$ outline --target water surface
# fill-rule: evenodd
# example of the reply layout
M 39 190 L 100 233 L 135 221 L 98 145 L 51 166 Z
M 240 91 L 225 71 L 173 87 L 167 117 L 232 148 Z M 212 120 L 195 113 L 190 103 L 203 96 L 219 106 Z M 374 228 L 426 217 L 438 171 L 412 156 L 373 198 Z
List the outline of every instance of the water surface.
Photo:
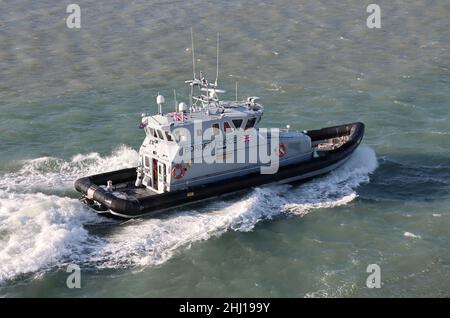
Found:
M 76 31 L 65 27 L 65 5 L 55 1 L 18 1 L 0 2 L 0 296 L 144 296 L 148 297 L 199 296 L 346 297 L 413 296 L 448 296 L 450 253 L 450 140 L 450 72 L 449 1 L 378 1 L 382 9 L 382 29 L 366 28 L 366 6 L 372 2 L 358 1 L 218 1 L 77 1 L 82 9 L 82 28 Z M 316 128 L 360 120 L 366 124 L 364 144 L 344 167 L 325 177 L 300 185 L 258 188 L 238 196 L 173 211 L 157 219 L 141 219 L 123 223 L 97 217 L 79 203 L 72 182 L 80 176 L 134 165 L 143 134 L 137 127 L 142 112 L 156 112 L 155 99 L 158 92 L 165 94 L 169 109 L 174 87 L 180 100 L 187 101 L 188 91 L 183 82 L 192 76 L 189 27 L 195 30 L 197 67 L 214 76 L 216 32 L 221 32 L 220 84 L 228 91 L 226 98 L 234 99 L 235 81 L 239 82 L 238 96 L 258 95 L 267 109 L 261 125 L 268 127 Z M 82 289 L 73 290 L 66 288 L 67 264 L 78 263 L 82 269 Z M 376 263 L 382 269 L 382 289 L 366 288 L 367 265 Z

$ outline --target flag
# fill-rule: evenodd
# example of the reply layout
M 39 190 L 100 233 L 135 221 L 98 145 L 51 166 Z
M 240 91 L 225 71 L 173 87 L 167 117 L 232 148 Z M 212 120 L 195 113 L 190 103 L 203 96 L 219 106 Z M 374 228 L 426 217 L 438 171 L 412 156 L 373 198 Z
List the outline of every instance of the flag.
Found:
M 148 120 L 146 119 L 140 123 L 139 127 L 140 129 L 144 129 L 148 124 Z
M 189 119 L 188 115 L 183 113 L 177 112 L 173 112 L 166 114 L 169 116 L 175 121 L 180 121 Z

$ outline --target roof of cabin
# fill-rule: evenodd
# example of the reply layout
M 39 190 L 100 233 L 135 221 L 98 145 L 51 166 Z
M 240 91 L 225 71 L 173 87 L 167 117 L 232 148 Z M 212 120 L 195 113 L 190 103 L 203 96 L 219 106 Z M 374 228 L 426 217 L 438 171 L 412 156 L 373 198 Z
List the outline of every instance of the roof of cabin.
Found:
M 147 124 L 152 127 L 162 127 L 176 124 L 176 126 L 180 126 L 190 124 L 195 120 L 208 121 L 212 121 L 227 118 L 233 119 L 254 117 L 255 116 L 261 116 L 264 110 L 263 106 L 257 103 L 253 103 L 250 107 L 247 102 L 223 101 L 219 101 L 219 107 L 211 105 L 207 108 L 200 109 L 184 113 L 184 118 L 182 118 L 182 113 L 176 112 L 170 112 L 162 115 L 158 114 L 157 115 L 147 116 Z

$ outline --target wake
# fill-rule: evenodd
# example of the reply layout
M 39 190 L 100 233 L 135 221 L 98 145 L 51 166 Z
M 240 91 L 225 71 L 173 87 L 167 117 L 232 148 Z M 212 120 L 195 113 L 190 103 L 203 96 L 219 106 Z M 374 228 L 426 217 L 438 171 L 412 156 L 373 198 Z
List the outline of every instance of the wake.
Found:
M 0 284 L 10 281 L 24 274 L 39 275 L 53 268 L 63 267 L 69 263 L 75 263 L 86 268 L 122 268 L 160 265 L 191 244 L 200 241 L 219 236 L 228 231 L 252 231 L 258 222 L 287 214 L 303 216 L 317 209 L 330 208 L 346 204 L 357 197 L 356 187 L 369 181 L 369 175 L 378 167 L 374 150 L 362 145 L 343 166 L 324 177 L 297 186 L 285 185 L 256 188 L 240 198 L 225 201 L 218 200 L 188 208 L 184 208 L 159 218 L 134 220 L 123 223 L 102 218 L 89 210 L 77 200 L 73 187 L 74 180 L 82 176 L 134 166 L 138 158 L 137 151 L 123 145 L 109 156 L 103 157 L 95 153 L 75 156 L 69 161 L 48 157 L 25 161 L 20 169 L 0 176 Z M 104 226 L 108 227 L 108 231 L 97 231 Z

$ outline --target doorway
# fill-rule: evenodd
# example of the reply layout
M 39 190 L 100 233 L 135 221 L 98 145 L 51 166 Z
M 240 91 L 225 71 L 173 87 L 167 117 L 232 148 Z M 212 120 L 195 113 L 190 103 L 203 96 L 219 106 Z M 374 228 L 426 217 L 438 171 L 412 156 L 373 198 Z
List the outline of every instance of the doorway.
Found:
M 160 162 L 158 162 L 158 188 L 157 190 L 161 193 L 166 191 L 166 166 L 164 163 Z
M 152 183 L 153 187 L 157 192 L 158 190 L 158 185 L 159 187 L 158 180 L 158 160 L 154 159 L 152 161 Z

